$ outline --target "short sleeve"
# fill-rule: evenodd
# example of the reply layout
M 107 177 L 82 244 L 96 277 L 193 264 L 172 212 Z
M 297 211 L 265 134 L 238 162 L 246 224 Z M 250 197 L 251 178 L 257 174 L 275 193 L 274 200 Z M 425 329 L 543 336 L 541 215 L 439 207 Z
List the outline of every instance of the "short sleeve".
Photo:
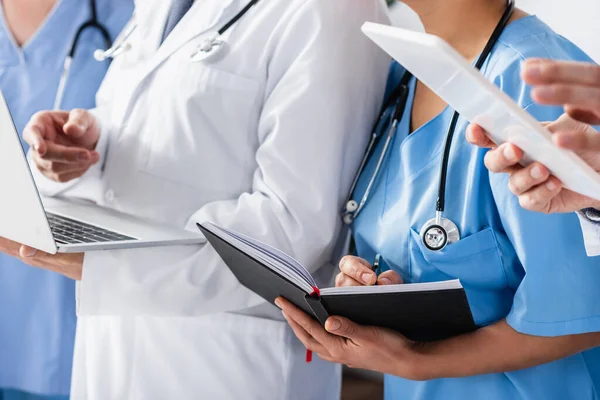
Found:
M 515 293 L 512 308 L 507 318 L 508 323 L 516 330 L 522 333 L 539 336 L 557 336 L 600 331 L 600 259 L 587 256 L 579 221 L 576 213 L 547 215 L 528 211 L 520 206 L 518 199 L 508 189 L 508 176 L 504 174 L 490 174 L 491 187 L 503 227 L 513 246 L 521 265 L 512 267 L 523 269 L 524 276 Z M 541 54 L 521 55 L 521 60 L 515 59 L 514 63 L 506 69 L 496 82 L 508 94 L 539 121 L 555 121 L 565 111 L 560 107 L 539 106 L 531 101 L 530 90 L 520 79 L 520 67 L 522 59 L 537 56 L 545 56 Z M 586 61 L 581 52 L 573 46 L 573 52 L 569 54 L 569 48 L 557 50 L 550 54 L 553 58 L 570 59 Z

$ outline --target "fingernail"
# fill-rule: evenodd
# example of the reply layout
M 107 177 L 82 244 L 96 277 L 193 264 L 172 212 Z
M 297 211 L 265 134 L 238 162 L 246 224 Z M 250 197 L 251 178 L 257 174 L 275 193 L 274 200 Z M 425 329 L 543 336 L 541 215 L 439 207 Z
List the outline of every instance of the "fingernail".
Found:
M 341 325 L 340 321 L 336 319 L 329 319 L 326 323 L 326 330 L 330 332 L 332 332 L 336 331 L 340 329 Z
M 25 257 L 33 257 L 37 252 L 37 250 L 33 248 L 26 248 L 22 250 L 22 255 Z
M 275 301 L 275 305 L 281 309 L 282 308 L 281 301 L 280 299 L 276 299 Z
M 536 165 L 536 166 L 533 167 L 530 172 L 530 176 L 536 181 L 542 179 L 542 171 L 540 167 Z
M 372 280 L 373 274 L 364 272 L 361 276 L 361 280 L 362 279 L 364 283 L 369 284 L 373 281 Z
M 390 279 L 388 278 L 380 278 L 380 282 L 385 285 L 391 285 L 392 283 Z
M 78 127 L 81 131 L 85 131 L 87 128 L 88 127 L 84 124 L 79 124 L 77 125 Z
M 507 160 L 513 162 L 517 160 L 517 156 L 512 146 L 508 145 L 504 147 L 503 154 Z
M 78 154 L 78 160 L 81 161 L 89 161 L 90 157 L 89 153 L 85 152 L 82 152 Z
M 550 98 L 552 97 L 554 93 L 552 88 L 548 86 L 539 86 L 533 89 L 532 90 L 532 97 L 536 97 L 541 99 L 545 99 Z
M 550 191 L 552 192 L 556 190 L 557 189 L 557 185 L 551 180 L 546 183 L 546 188 Z
M 38 152 L 39 152 L 39 142 L 35 141 L 32 146 L 35 151 Z
M 553 140 L 558 146 L 563 147 L 569 147 L 571 143 L 571 139 L 569 135 L 562 135 L 558 134 L 554 136 L 553 135 Z
M 537 63 L 526 63 L 525 66 L 525 73 L 528 77 L 533 78 L 540 78 L 542 74 L 542 72 L 539 64 Z

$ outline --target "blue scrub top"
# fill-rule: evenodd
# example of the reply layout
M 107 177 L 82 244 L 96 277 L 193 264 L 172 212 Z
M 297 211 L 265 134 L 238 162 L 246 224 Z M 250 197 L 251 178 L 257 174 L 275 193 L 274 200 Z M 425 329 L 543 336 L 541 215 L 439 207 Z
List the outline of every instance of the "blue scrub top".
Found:
M 11 388 L 39 394 L 52 395 L 65 395 L 69 393 L 76 319 L 75 310 L 75 287 L 73 282 L 59 275 L 26 266 L 15 259 L 0 255 L 0 388 Z M 2 16 L 0 20 L 0 87 L 12 112 L 15 124 L 20 134 L 32 115 L 37 111 L 52 108 L 65 58 L 78 27 L 89 18 L 90 12 L 87 1 L 75 0 L 58 0 L 52 12 L 38 31 L 22 48 L 18 47 L 6 25 L 1 6 Z M 104 41 L 97 31 L 88 29 L 79 42 L 62 105 L 63 109 L 82 108 L 92 108 L 95 104 L 95 95 L 109 64 L 96 62 L 92 56 L 95 49 L 105 47 Z M 98 0 L 99 19 L 109 30 L 113 40 L 131 16 L 134 4 L 129 0 Z
M 398 272 L 406 282 L 425 282 L 460 279 L 465 289 L 476 322 L 480 327 L 504 319 L 516 330 L 528 335 L 555 336 L 600 331 L 600 258 L 587 258 L 578 219 L 575 214 L 551 215 L 529 212 L 520 207 L 517 198 L 508 191 L 508 175 L 489 173 L 482 162 L 486 151 L 466 143 L 464 134 L 468 123 L 464 118 L 459 121 L 452 147 L 448 177 L 445 216 L 457 224 L 463 239 L 439 252 L 431 252 L 423 245 L 419 233 L 424 223 L 434 217 L 443 147 L 453 111 L 449 108 L 409 136 L 409 125 L 415 85 L 413 79 L 408 106 L 375 187 L 364 209 L 355 222 L 354 233 L 358 254 L 372 263 L 377 253 L 382 255 L 384 265 Z M 441 379 L 424 382 L 414 382 L 391 376 L 385 376 L 385 399 L 403 400 L 524 399 L 533 400 L 596 399 L 600 389 L 600 351 L 593 350 L 526 370 L 456 379 Z M 509 25 L 482 70 L 485 75 L 539 121 L 554 121 L 563 113 L 563 108 L 538 106 L 532 102 L 529 89 L 520 79 L 520 67 L 523 60 L 532 57 L 585 61 L 591 61 L 581 50 L 560 36 L 533 15 L 516 21 Z M 361 178 L 354 199 L 361 199 L 382 148 L 381 142 Z M 398 65 L 393 65 L 387 93 L 398 84 L 405 71 Z

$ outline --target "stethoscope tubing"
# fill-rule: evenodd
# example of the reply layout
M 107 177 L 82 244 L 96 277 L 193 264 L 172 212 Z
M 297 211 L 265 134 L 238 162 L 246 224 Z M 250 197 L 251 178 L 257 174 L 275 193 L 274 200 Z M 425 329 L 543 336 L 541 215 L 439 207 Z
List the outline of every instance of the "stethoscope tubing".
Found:
M 355 220 L 365 206 L 379 173 L 388 150 L 389 144 L 394 136 L 397 125 L 403 114 L 408 100 L 408 83 L 413 76 L 407 71 L 396 89 L 386 103 L 376 123 L 376 127 L 380 125 L 388 108 L 397 98 L 400 102 L 396 107 L 390 130 L 380 156 L 358 207 L 352 199 L 359 180 L 379 140 L 375 129 L 367 149 L 349 192 L 342 215 L 345 223 L 350 224 Z M 450 226 L 456 241 L 460 240 L 458 229 L 453 222 L 442 216 L 445 209 L 446 188 L 452 143 L 460 115 L 458 112 L 454 112 L 446 137 L 440 171 L 438 195 L 436 203 L 436 217 L 426 223 L 430 228 L 432 224 L 443 230 L 448 240 L 447 230 L 443 225 Z M 476 63 L 475 67 L 480 70 L 489 57 L 513 14 L 515 6 L 514 0 L 509 0 L 506 9 Z M 442 248 L 448 243 L 453 243 L 453 241 L 446 241 Z
M 54 111 L 60 109 L 63 102 L 67 84 L 70 74 L 73 60 L 79 45 L 83 33 L 88 30 L 96 30 L 102 37 L 105 43 L 105 48 L 110 48 L 112 43 L 109 31 L 103 24 L 99 22 L 97 15 L 97 7 L 96 0 L 89 0 L 90 18 L 80 26 L 77 30 L 63 64 L 63 71 L 62 71 L 53 106 Z

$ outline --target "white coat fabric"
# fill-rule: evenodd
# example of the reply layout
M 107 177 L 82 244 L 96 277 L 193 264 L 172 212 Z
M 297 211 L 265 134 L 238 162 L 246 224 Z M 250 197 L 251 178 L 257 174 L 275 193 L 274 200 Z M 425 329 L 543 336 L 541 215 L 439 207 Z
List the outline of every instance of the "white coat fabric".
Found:
M 339 211 L 363 153 L 383 95 L 389 59 L 360 33 L 363 21 L 387 22 L 385 6 L 378 0 L 263 0 L 224 36 L 229 43 L 228 51 L 217 59 L 193 64 L 189 58 L 200 43 L 246 5 L 249 0 L 198 0 L 160 47 L 159 43 L 171 2 L 160 0 L 138 0 L 134 18 L 137 28 L 130 39 L 131 49 L 115 59 L 98 96 L 98 108 L 94 111 L 103 129 L 98 147 L 103 160 L 82 178 L 68 184 L 55 184 L 35 174 L 44 194 L 90 197 L 99 204 L 189 229 L 206 220 L 252 236 L 293 256 L 328 283 L 335 270 L 329 262 L 341 225 Z M 317 359 L 305 364 L 305 350 L 275 308 L 240 285 L 209 244 L 86 253 L 78 294 L 79 318 L 73 375 L 72 400 L 218 399 L 323 400 L 339 398 L 340 367 Z
M 577 213 L 580 221 L 584 237 L 587 255 L 591 257 L 600 256 L 600 221 L 593 221 L 589 219 L 581 213 Z

